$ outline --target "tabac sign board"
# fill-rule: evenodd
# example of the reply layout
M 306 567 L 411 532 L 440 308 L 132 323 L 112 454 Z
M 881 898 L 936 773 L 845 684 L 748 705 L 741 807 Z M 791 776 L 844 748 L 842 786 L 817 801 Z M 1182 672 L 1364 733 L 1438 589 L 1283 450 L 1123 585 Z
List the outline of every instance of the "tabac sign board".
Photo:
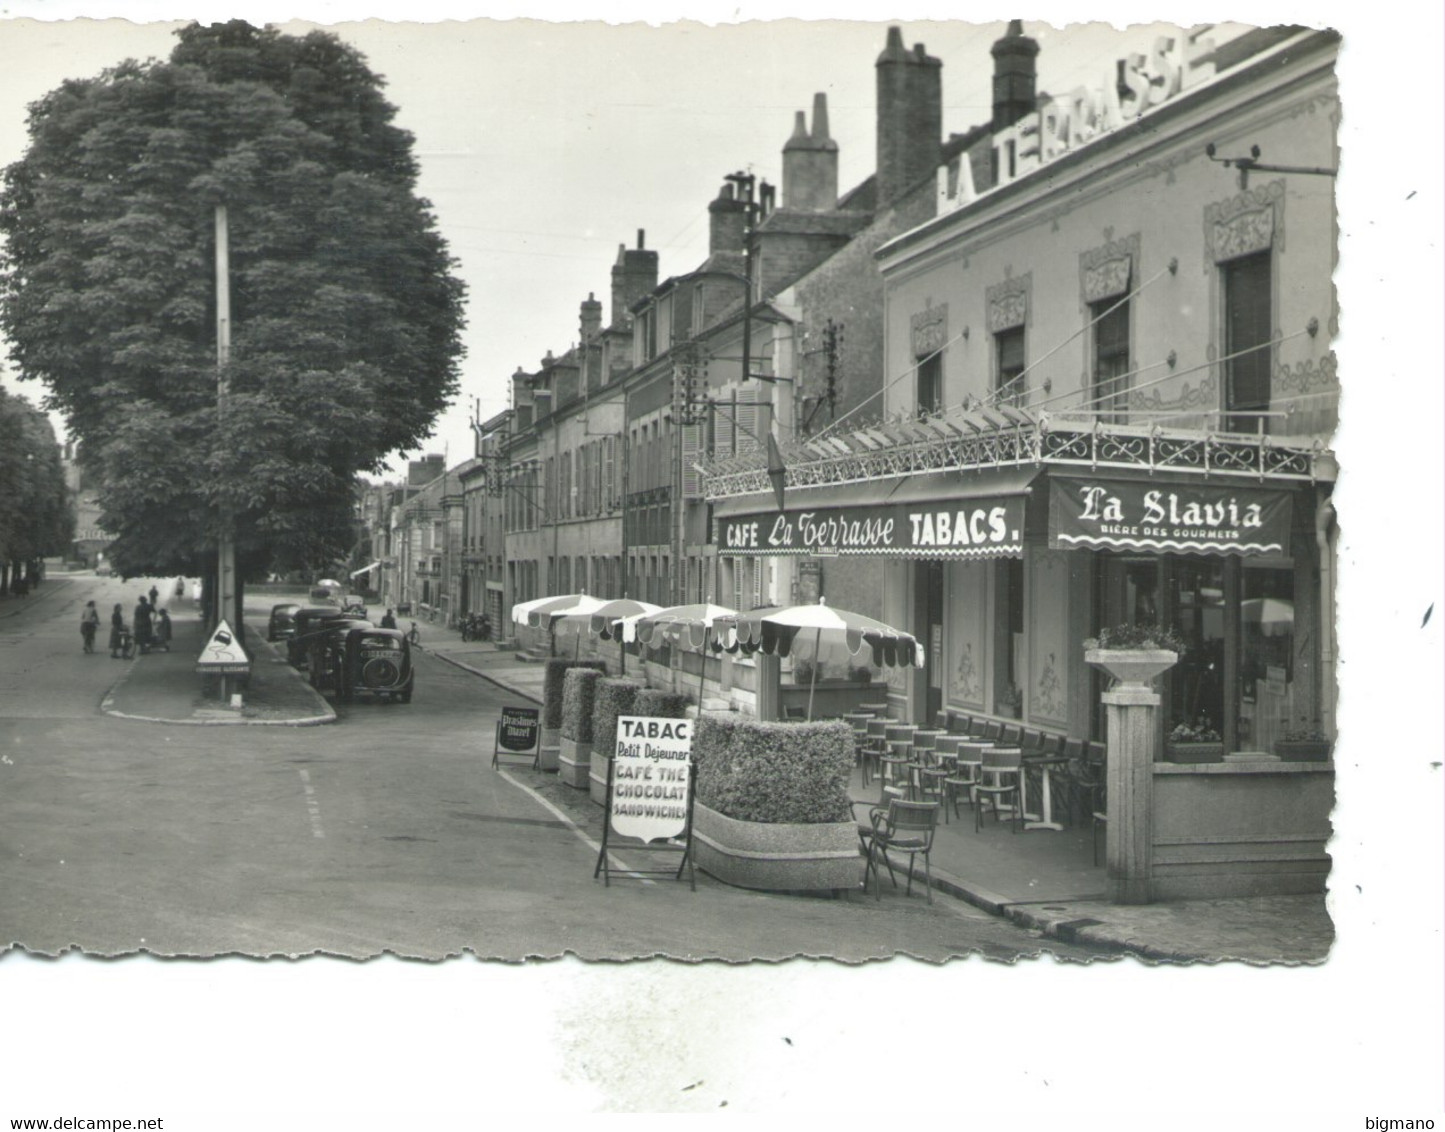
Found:
M 616 747 L 608 763 L 606 799 L 607 815 L 594 876 L 602 875 L 609 886 L 613 869 L 612 850 L 619 848 L 615 837 L 637 839 L 626 843 L 629 852 L 682 852 L 676 869 L 651 870 L 626 867 L 627 876 L 670 875 L 679 880 L 685 868 L 695 890 L 691 845 L 693 788 L 691 748 L 694 720 L 656 717 L 620 716 L 617 721 Z
M 1290 552 L 1291 496 L 1287 491 L 1252 488 L 1223 483 L 1168 483 L 1087 478 L 1056 477 L 1051 480 L 1050 546 L 1059 549 L 1089 548 L 1132 551 L 1248 555 L 1286 555 Z
M 216 627 L 196 662 L 196 671 L 201 674 L 216 675 L 242 675 L 251 673 L 251 661 L 234 634 L 227 620 L 222 619 Z
M 618 719 L 616 752 L 613 761 L 611 790 L 608 799 L 609 823 L 615 833 L 647 842 L 681 836 L 686 829 L 691 791 L 691 752 L 692 720 L 621 715 Z
M 913 558 L 1021 557 L 1025 510 L 1024 494 L 999 497 L 763 511 L 718 519 L 718 552 L 735 556 L 758 555 L 894 555 Z

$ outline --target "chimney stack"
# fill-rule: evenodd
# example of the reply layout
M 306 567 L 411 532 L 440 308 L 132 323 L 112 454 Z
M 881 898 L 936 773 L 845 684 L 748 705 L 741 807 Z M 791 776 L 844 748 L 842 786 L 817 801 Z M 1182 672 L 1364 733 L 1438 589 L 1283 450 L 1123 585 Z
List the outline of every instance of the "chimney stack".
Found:
M 904 47 L 900 28 L 895 26 L 888 29 L 886 45 L 876 64 L 877 100 L 877 207 L 885 207 L 902 193 L 926 179 L 932 184 L 941 155 L 942 133 L 941 61 L 927 55 L 921 42 L 910 52 Z
M 793 135 L 783 147 L 783 205 L 790 210 L 815 212 L 831 210 L 836 207 L 838 192 L 838 144 L 830 138 L 826 94 L 820 92 L 814 95 L 812 131 L 807 130 L 805 111 L 797 112 Z
M 589 298 L 582 302 L 580 308 L 579 328 L 580 332 L 580 343 L 585 345 L 600 333 L 602 326 L 602 304 L 595 299 L 595 293 L 589 292 Z
M 644 250 L 645 230 L 639 229 L 637 233 L 637 248 L 630 250 L 620 245 L 617 259 L 612 269 L 612 326 L 626 323 L 632 305 L 656 288 L 658 281 L 658 252 Z
M 994 60 L 992 119 L 990 128 L 996 133 L 1014 124 L 1036 109 L 1036 58 L 1040 49 L 1037 41 L 1024 35 L 1021 20 L 1011 20 L 1004 37 L 993 43 L 991 50 Z
M 743 253 L 747 219 L 745 202 L 735 197 L 734 186 L 730 183 L 724 183 L 717 197 L 708 206 L 710 221 L 709 254 L 714 255 L 721 253 Z

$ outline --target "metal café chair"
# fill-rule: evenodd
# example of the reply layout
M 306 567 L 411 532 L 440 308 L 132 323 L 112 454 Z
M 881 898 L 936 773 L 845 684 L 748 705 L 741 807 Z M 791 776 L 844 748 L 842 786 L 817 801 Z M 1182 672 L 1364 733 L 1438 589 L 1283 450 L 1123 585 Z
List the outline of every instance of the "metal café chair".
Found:
M 885 751 L 880 758 L 881 776 L 884 786 L 901 784 L 906 789 L 911 778 L 910 771 L 912 736 L 917 729 L 915 724 L 892 721 L 885 726 Z
M 886 719 L 875 717 L 867 721 L 863 752 L 863 782 L 865 786 L 869 784 L 873 775 L 881 775 L 881 756 L 886 753 L 886 729 L 889 723 Z
M 1001 745 L 1013 747 L 1023 747 L 1023 728 L 1017 724 L 1004 724 L 998 741 Z
M 868 714 L 859 712 L 844 713 L 843 719 L 850 725 L 854 733 L 855 747 L 855 765 L 861 768 L 864 786 L 868 785 L 868 771 L 865 750 L 868 736 L 867 725 L 872 716 Z
M 894 798 L 884 807 L 876 807 L 870 812 L 871 829 L 865 831 L 860 827 L 860 837 L 867 846 L 864 886 L 866 891 L 868 873 L 873 873 L 877 899 L 881 901 L 881 876 L 877 867 L 880 859 L 888 870 L 895 889 L 897 885 L 891 853 L 897 853 L 907 856 L 908 880 L 906 895 L 910 895 L 914 869 L 914 859 L 921 854 L 924 860 L 926 897 L 931 905 L 931 849 L 936 829 L 939 806 L 933 803 L 915 802 Z
M 985 750 L 980 771 L 980 780 L 974 788 L 975 800 L 975 832 L 981 830 L 981 817 L 984 801 L 988 801 L 997 822 L 1004 806 L 1008 805 L 1011 811 L 1010 829 L 1016 833 L 1023 814 L 1022 770 L 1022 751 L 1016 747 L 992 747 Z
M 947 773 L 937 759 L 937 742 L 946 733 L 933 729 L 915 731 L 912 742 L 911 761 L 911 784 L 913 795 L 918 801 L 934 801 L 941 806 L 944 799 L 943 781 Z

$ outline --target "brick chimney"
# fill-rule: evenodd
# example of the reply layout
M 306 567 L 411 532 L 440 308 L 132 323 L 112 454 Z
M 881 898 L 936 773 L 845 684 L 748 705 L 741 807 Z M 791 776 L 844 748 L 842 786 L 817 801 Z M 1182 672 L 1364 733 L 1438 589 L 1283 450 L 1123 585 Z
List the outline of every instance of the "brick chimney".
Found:
M 589 292 L 589 298 L 580 304 L 579 328 L 580 336 L 579 341 L 584 345 L 600 333 L 602 326 L 602 304 L 595 299 L 595 293 Z
M 1007 128 L 1033 112 L 1036 107 L 1036 58 L 1040 49 L 1038 42 L 1024 35 L 1021 20 L 1011 20 L 1004 38 L 995 41 L 990 50 L 994 60 L 992 118 L 991 127 L 994 132 Z
M 709 254 L 714 255 L 721 253 L 743 253 L 747 219 L 745 202 L 736 198 L 733 184 L 724 183 L 717 198 L 710 202 L 708 208 L 710 219 Z
M 799 211 L 827 211 L 836 207 L 838 192 L 838 145 L 829 135 L 826 94 L 820 92 L 814 95 L 812 131 L 807 130 L 804 111 L 797 112 L 793 135 L 784 146 L 782 184 L 784 207 Z
M 921 42 L 911 52 L 904 48 L 901 30 L 895 26 L 888 29 L 886 45 L 876 62 L 877 104 L 877 203 L 880 209 L 925 178 L 932 184 L 940 159 L 942 139 L 942 116 L 941 61 L 927 55 Z
M 612 326 L 626 321 L 631 306 L 649 293 L 657 286 L 659 265 L 658 252 L 645 250 L 645 230 L 639 229 L 637 233 L 637 248 L 629 250 L 620 244 L 617 259 L 612 268 Z

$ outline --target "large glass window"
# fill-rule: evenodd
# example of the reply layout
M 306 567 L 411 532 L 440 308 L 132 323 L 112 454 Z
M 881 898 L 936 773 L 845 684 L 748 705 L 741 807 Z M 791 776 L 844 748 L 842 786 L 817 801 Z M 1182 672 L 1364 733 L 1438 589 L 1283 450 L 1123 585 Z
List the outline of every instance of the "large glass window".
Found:
M 917 364 L 917 410 L 919 414 L 931 414 L 939 412 L 943 406 L 943 391 L 942 356 L 941 352 L 936 352 Z
M 1101 421 L 1108 423 L 1126 423 L 1130 364 L 1129 336 L 1130 332 L 1129 303 L 1114 298 L 1092 305 L 1094 353 L 1094 407 Z
M 1296 700 L 1295 663 L 1295 600 L 1293 568 L 1243 561 L 1241 575 L 1240 679 L 1241 689 L 1239 736 L 1241 749 L 1270 751 L 1285 731 L 1301 725 Z
M 1225 559 L 1172 559 L 1168 571 L 1172 622 L 1185 639 L 1187 649 L 1170 675 L 1171 691 L 1166 730 L 1172 731 L 1183 723 L 1201 735 L 1211 734 L 1222 735 L 1225 728 Z
M 1232 431 L 1254 432 L 1268 419 L 1240 411 L 1262 412 L 1269 408 L 1270 388 L 1271 350 L 1268 345 L 1272 335 L 1271 252 L 1267 250 L 1231 261 L 1223 265 L 1225 352 L 1231 358 L 1226 364 L 1226 411 L 1241 414 L 1227 417 L 1225 427 Z
M 1025 346 L 1024 327 L 1019 326 L 995 334 L 996 372 L 995 388 L 1000 403 L 1022 407 L 1026 399 L 1026 390 L 1024 382 L 1025 359 Z

